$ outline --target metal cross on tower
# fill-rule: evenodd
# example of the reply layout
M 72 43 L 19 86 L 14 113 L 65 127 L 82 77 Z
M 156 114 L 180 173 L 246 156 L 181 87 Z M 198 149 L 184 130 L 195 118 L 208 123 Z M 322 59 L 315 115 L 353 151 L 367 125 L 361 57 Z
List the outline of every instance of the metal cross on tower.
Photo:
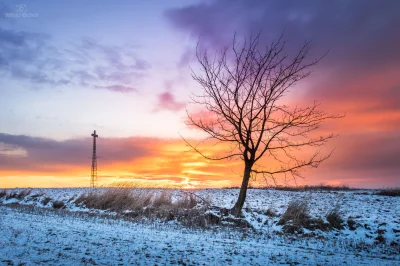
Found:
M 96 134 L 96 130 L 93 131 L 95 132 L 90 135 L 93 137 L 93 152 L 92 157 L 91 174 L 90 187 L 94 188 L 95 186 L 96 188 L 97 178 L 97 164 L 96 147 L 96 138 L 99 136 Z

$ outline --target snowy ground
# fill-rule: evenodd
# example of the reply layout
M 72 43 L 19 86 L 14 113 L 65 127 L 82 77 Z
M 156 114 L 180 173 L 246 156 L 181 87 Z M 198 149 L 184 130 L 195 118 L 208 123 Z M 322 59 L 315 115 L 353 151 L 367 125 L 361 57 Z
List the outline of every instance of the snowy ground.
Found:
M 215 228 L 211 230 L 191 229 L 183 227 L 177 222 L 148 221 L 143 223 L 136 223 L 109 216 L 104 217 L 82 207 L 77 207 L 69 200 L 83 193 L 87 193 L 87 189 L 35 189 L 23 198 L 0 199 L 0 265 L 95 265 L 151 265 L 155 264 L 212 265 L 223 264 L 242 265 L 246 264 L 255 265 L 344 265 L 400 265 L 400 248 L 392 243 L 400 243 L 400 197 L 374 196 L 372 191 L 318 192 L 292 192 L 269 190 L 249 190 L 245 213 L 247 221 L 251 223 L 256 230 L 238 230 L 231 228 Z M 310 200 L 311 215 L 322 218 L 339 200 L 345 221 L 350 217 L 358 224 L 356 230 L 350 230 L 347 226 L 342 230 L 319 232 L 311 237 L 306 233 L 302 236 L 283 236 L 277 222 L 291 199 L 305 197 Z M 211 199 L 213 204 L 222 207 L 231 207 L 238 190 L 200 190 L 197 194 Z M 53 210 L 51 201 L 63 200 L 67 207 L 63 210 Z M 273 210 L 278 217 L 270 217 L 263 214 L 268 209 Z M 386 242 L 377 244 L 375 238 L 379 235 L 383 235 Z M 41 204 L 45 197 L 52 198 L 46 205 Z

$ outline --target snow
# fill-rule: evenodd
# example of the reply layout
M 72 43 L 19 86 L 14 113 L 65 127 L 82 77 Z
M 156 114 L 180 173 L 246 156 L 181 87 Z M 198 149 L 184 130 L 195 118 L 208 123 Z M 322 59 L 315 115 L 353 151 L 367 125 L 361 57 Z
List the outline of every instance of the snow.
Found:
M 205 230 L 184 227 L 177 222 L 149 221 L 140 222 L 127 221 L 114 217 L 112 212 L 104 211 L 97 211 L 75 206 L 72 199 L 90 190 L 83 189 L 33 189 L 30 194 L 20 199 L 0 199 L 0 265 L 24 264 L 29 265 L 151 265 L 158 264 L 215 265 L 219 264 L 238 265 L 344 265 L 400 265 L 400 246 L 389 246 L 393 242 L 400 243 L 400 198 L 373 195 L 375 191 L 367 190 L 328 192 L 323 191 L 307 192 L 294 192 L 271 190 L 249 190 L 244 210 L 245 219 L 251 224 L 255 230 L 236 229 L 228 227 L 218 227 Z M 306 230 L 303 236 L 286 236 L 281 233 L 281 226 L 276 224 L 291 199 L 306 198 L 310 201 L 310 212 L 313 217 L 323 217 L 339 200 L 345 221 L 350 217 L 360 225 L 356 230 L 351 230 L 346 225 L 344 230 L 335 230 L 327 232 Z M 211 199 L 214 206 L 231 208 L 239 191 L 234 189 L 207 189 L 196 191 L 197 195 Z M 51 206 L 53 201 L 62 201 L 66 203 L 66 210 L 53 210 Z M 379 229 L 387 242 L 379 244 L 374 243 Z M 278 217 L 270 217 L 264 214 L 268 209 L 273 210 Z M 40 202 L 47 197 L 52 199 L 45 206 Z M 9 193 L 21 191 L 17 189 L 6 191 Z M 174 191 L 177 197 L 180 191 Z M 315 236 L 307 235 L 314 232 Z

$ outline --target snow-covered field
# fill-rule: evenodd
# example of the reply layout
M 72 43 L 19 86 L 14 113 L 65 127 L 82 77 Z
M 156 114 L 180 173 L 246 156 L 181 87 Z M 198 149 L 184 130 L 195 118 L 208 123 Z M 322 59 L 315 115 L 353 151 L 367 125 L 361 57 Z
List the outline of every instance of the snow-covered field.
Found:
M 124 220 L 112 212 L 88 209 L 82 206 L 75 206 L 73 199 L 84 193 L 88 193 L 89 189 L 33 189 L 30 193 L 20 198 L 4 196 L 0 198 L 0 265 L 95 265 L 152 265 L 156 264 L 211 265 L 223 264 L 242 265 L 297 265 L 400 265 L 400 197 L 377 196 L 370 190 L 341 191 L 327 192 L 323 191 L 303 192 L 294 192 L 270 190 L 249 190 L 244 212 L 245 218 L 255 230 L 218 226 L 206 229 L 184 227 L 177 221 L 150 220 L 142 222 Z M 292 199 L 307 198 L 310 203 L 310 215 L 324 219 L 327 213 L 339 202 L 344 220 L 344 229 L 325 231 L 305 229 L 303 235 L 284 235 L 278 221 Z M 197 195 L 211 200 L 213 205 L 221 207 L 231 207 L 238 193 L 236 189 L 210 189 L 196 191 Z M 63 201 L 67 207 L 61 210 L 54 210 L 52 203 L 56 201 Z M 15 192 L 19 194 L 20 190 L 8 190 L 7 194 Z M 347 223 L 350 218 L 354 223 L 351 228 Z M 377 241 L 379 235 L 384 241 Z M 178 196 L 180 191 L 173 191 Z

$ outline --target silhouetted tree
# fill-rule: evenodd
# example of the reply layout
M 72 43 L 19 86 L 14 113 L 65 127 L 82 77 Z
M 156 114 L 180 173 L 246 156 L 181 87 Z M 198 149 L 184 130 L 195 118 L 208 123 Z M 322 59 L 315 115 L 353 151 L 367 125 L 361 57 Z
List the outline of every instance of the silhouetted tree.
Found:
M 283 104 L 282 99 L 297 82 L 310 75 L 309 69 L 317 63 L 321 58 L 307 62 L 306 58 L 310 49 L 310 43 L 306 42 L 292 58 L 284 52 L 285 44 L 281 37 L 266 47 L 260 45 L 260 34 L 245 40 L 242 45 L 237 42 L 235 35 L 231 46 L 225 48 L 211 58 L 206 50 L 201 52 L 198 45 L 196 55 L 202 71 L 199 75 L 193 72 L 192 77 L 203 87 L 203 94 L 192 97 L 193 102 L 204 107 L 209 115 L 205 118 L 193 115 L 188 112 L 188 125 L 193 126 L 207 133 L 209 139 L 231 144 L 231 150 L 223 156 L 215 157 L 204 154 L 200 148 L 184 139 L 187 144 L 206 159 L 213 160 L 222 160 L 230 158 L 240 158 L 244 163 L 244 172 L 241 186 L 237 201 L 232 210 L 235 215 L 239 216 L 246 198 L 246 194 L 250 178 L 254 174 L 259 174 L 266 178 L 271 177 L 274 181 L 277 174 L 288 175 L 295 178 L 300 176 L 300 170 L 306 167 L 317 167 L 330 156 L 332 152 L 322 156 L 319 148 L 313 150 L 312 154 L 307 158 L 303 155 L 296 154 L 296 150 L 308 147 L 319 147 L 335 136 L 332 134 L 316 137 L 309 134 L 319 128 L 320 124 L 328 119 L 341 117 L 337 115 L 329 115 L 319 110 L 316 102 L 310 106 L 301 108 L 297 106 L 290 107 Z M 279 163 L 279 167 L 268 167 L 259 164 L 259 159 L 266 157 Z

